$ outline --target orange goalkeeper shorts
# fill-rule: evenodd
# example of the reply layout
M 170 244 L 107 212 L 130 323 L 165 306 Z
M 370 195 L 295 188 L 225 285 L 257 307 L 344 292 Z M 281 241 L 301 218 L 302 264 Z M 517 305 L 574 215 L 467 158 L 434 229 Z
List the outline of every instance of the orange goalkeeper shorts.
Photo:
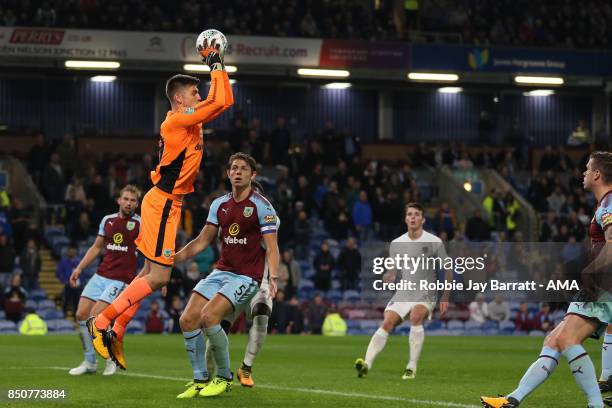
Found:
M 172 266 L 174 261 L 176 236 L 181 217 L 182 196 L 173 195 L 165 192 L 156 187 L 152 187 L 144 196 L 141 206 L 141 222 L 139 234 L 135 242 L 138 250 L 148 260 L 161 265 L 168 266 Z

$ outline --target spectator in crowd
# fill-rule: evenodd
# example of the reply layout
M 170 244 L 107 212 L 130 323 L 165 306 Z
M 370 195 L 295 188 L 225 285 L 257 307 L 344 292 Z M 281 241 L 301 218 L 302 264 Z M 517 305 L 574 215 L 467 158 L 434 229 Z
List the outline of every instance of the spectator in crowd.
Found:
M 367 192 L 364 190 L 359 191 L 359 199 L 355 203 L 352 210 L 353 223 L 359 235 L 360 242 L 364 242 L 368 240 L 372 229 L 373 218 L 372 213 L 372 208 L 368 200 Z
M 14 245 L 16 253 L 21 253 L 26 245 L 26 238 L 25 236 L 28 225 L 31 221 L 29 215 L 31 212 L 26 209 L 22 200 L 16 197 L 13 201 L 9 214 Z
M 489 319 L 489 315 L 488 306 L 485 301 L 485 297 L 483 293 L 478 293 L 474 301 L 472 301 L 469 305 L 470 320 L 480 323 L 484 323 L 485 321 Z
M 542 303 L 538 312 L 534 319 L 533 330 L 540 330 L 546 333 L 551 331 L 554 327 L 554 323 L 551 314 L 550 304 L 546 303 Z
M 313 265 L 315 272 L 314 282 L 317 289 L 322 291 L 326 291 L 330 289 L 332 274 L 332 270 L 334 269 L 336 261 L 330 251 L 329 245 L 327 241 L 322 241 L 320 248 L 320 252 L 314 257 Z
M 69 200 L 74 201 L 81 203 L 84 208 L 85 204 L 86 206 L 87 198 L 83 184 L 81 179 L 77 177 L 73 177 L 72 181 L 66 188 L 65 197 L 65 201 Z
M 361 254 L 357 246 L 357 242 L 355 238 L 351 237 L 347 239 L 345 246 L 341 251 L 338 257 L 337 263 L 341 278 L 342 290 L 359 290 L 359 277 L 361 269 Z
M 44 134 L 38 134 L 36 138 L 35 144 L 31 147 L 27 157 L 29 174 L 31 175 L 35 183 L 40 183 L 40 177 L 48 162 L 51 152 L 51 148 L 49 144 L 46 140 Z
M 151 304 L 151 309 L 146 319 L 145 328 L 146 333 L 151 333 L 158 334 L 163 333 L 164 329 L 164 322 L 161 310 L 157 301 L 153 301 Z
M 552 194 L 547 197 L 548 206 L 550 210 L 556 213 L 557 215 L 561 213 L 561 210 L 566 201 L 566 197 L 563 193 L 560 185 L 556 185 L 554 190 Z
M 170 326 L 169 333 L 181 333 L 181 330 L 179 322 L 180 317 L 184 309 L 183 302 L 179 296 L 174 296 L 171 300 L 170 306 L 168 312 L 170 319 Z
M 50 158 L 49 162 L 43 171 L 41 178 L 41 182 L 42 192 L 48 203 L 54 205 L 62 204 L 63 202 L 65 191 L 65 175 L 60 162 L 60 155 L 57 153 L 53 153 Z
M 286 248 L 282 253 L 281 261 L 279 267 L 279 276 L 277 284 L 279 289 L 283 290 L 286 296 L 290 297 L 297 293 L 297 288 L 298 288 L 301 276 L 301 269 L 299 264 L 293 257 L 293 252 Z
M 525 302 L 521 302 L 519 306 L 519 310 L 514 318 L 515 326 L 516 331 L 522 331 L 527 332 L 533 329 L 533 321 L 528 309 L 528 304 Z
M 454 211 L 447 202 L 442 202 L 438 211 L 437 218 L 438 228 L 438 232 L 446 232 L 450 240 L 452 240 L 454 236 L 455 225 L 457 225 L 456 216 Z
M 268 158 L 269 163 L 274 164 L 282 164 L 288 166 L 289 164 L 289 149 L 291 145 L 291 134 L 286 125 L 286 118 L 279 116 L 276 122 L 276 126 L 270 134 L 270 155 Z
M 15 251 L 6 234 L 0 234 L 0 285 L 5 286 L 7 285 L 9 281 L 15 265 L 15 260 L 16 256 Z
M 62 308 L 65 315 L 67 315 L 67 311 L 70 307 L 73 313 L 76 313 L 77 308 L 81 292 L 82 292 L 82 285 L 74 288 L 70 285 L 69 279 L 74 269 L 81 260 L 77 257 L 77 247 L 73 245 L 67 246 L 66 254 L 61 259 L 57 267 L 56 276 L 61 283 L 64 284 L 63 300 L 63 304 Z
M 82 212 L 79 216 L 78 223 L 73 227 L 71 231 L 70 236 L 72 242 L 80 242 L 87 241 L 89 237 L 93 236 L 95 234 L 95 230 L 87 212 Z
M 491 239 L 490 228 L 489 224 L 484 220 L 483 220 L 481 211 L 477 209 L 474 213 L 474 215 L 468 219 L 465 228 L 465 237 L 471 241 L 488 241 Z
M 274 298 L 272 311 L 269 322 L 268 330 L 272 333 L 277 334 L 275 333 L 285 334 L 288 326 L 289 316 L 289 306 L 285 299 L 285 295 L 282 290 L 278 290 Z
M 322 297 L 320 293 L 316 293 L 308 309 L 308 325 L 311 334 L 321 334 L 322 326 L 325 318 L 327 314 L 327 307 L 324 303 Z
M 491 320 L 499 322 L 509 320 L 510 318 L 510 309 L 506 301 L 504 301 L 502 294 L 496 294 L 494 301 L 489 303 L 487 307 L 488 315 Z
M 197 262 L 193 261 L 189 265 L 186 272 L 184 277 L 182 280 L 183 288 L 183 292 L 186 297 L 190 295 L 193 289 L 202 278 L 202 274 L 200 272 L 199 266 Z
M 4 293 L 4 308 L 6 315 L 6 319 L 17 323 L 23 316 L 27 294 L 26 290 L 21 286 L 21 276 L 18 274 L 13 274 L 10 279 L 10 283 Z
M 20 255 L 20 267 L 23 274 L 24 286 L 26 290 L 31 291 L 39 287 L 38 281 L 42 263 L 41 257 L 36 244 L 34 240 L 31 239 L 27 241 L 26 247 Z
M 559 232 L 556 219 L 556 215 L 554 211 L 547 212 L 545 220 L 541 223 L 540 240 L 542 242 L 549 242 L 553 240 L 553 238 L 557 236 Z
M 308 254 L 308 248 L 312 232 L 312 228 L 308 219 L 307 214 L 305 210 L 301 210 L 298 214 L 294 227 L 295 241 L 295 255 L 297 259 L 302 260 L 307 258 Z
M 345 211 L 341 211 L 334 220 L 331 221 L 329 225 L 328 230 L 332 238 L 338 241 L 341 241 L 347 239 L 349 235 L 354 233 L 352 224 L 346 212 Z
M 296 296 L 292 296 L 290 299 L 289 304 L 288 323 L 286 331 L 287 334 L 304 334 L 304 315 L 301 308 L 298 300 Z

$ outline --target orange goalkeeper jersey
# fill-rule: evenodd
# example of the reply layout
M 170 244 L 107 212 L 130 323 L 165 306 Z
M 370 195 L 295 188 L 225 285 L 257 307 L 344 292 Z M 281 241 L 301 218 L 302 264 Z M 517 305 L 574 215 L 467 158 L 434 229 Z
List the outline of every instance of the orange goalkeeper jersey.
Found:
M 152 183 L 158 188 L 167 193 L 181 195 L 188 194 L 194 190 L 193 184 L 199 169 L 203 153 L 203 138 L 202 127 L 204 123 L 210 122 L 233 104 L 233 96 L 227 73 L 223 71 L 212 71 L 211 76 L 211 84 L 207 98 L 193 107 L 181 112 L 168 111 L 165 121 L 161 124 L 160 136 L 159 164 L 151 174 Z

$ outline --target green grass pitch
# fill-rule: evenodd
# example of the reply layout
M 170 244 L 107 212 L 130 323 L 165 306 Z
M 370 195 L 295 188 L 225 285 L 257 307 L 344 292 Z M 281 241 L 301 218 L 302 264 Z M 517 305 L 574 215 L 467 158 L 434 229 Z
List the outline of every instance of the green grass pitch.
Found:
M 61 402 L 25 401 L 8 405 L 19 407 L 148 407 L 224 407 L 293 407 L 297 406 L 330 407 L 478 407 L 480 394 L 493 395 L 512 391 L 525 370 L 537 356 L 541 348 L 542 338 L 518 337 L 427 337 L 416 380 L 402 381 L 400 377 L 407 361 L 408 341 L 405 336 L 392 336 L 367 377 L 358 380 L 353 367 L 354 359 L 364 355 L 369 339 L 364 336 L 329 338 L 318 336 L 269 336 L 254 366 L 255 389 L 244 389 L 236 381 L 230 393 L 211 399 L 175 400 L 176 395 L 184 390 L 184 384 L 190 379 L 191 371 L 180 335 L 154 335 L 126 336 L 126 356 L 129 368 L 126 373 L 104 378 L 101 374 L 71 377 L 66 370 L 81 363 L 82 355 L 79 338 L 75 335 L 38 337 L 0 336 L 0 388 L 3 394 L 0 398 L 0 406 L 7 404 L 6 389 L 67 389 L 68 399 Z M 585 407 L 586 400 L 574 382 L 565 360 L 561 362 L 554 375 L 523 403 L 521 407 Z M 239 365 L 244 352 L 246 336 L 231 335 L 230 339 L 233 370 Z M 600 374 L 600 342 L 588 339 L 587 348 Z M 99 361 L 99 374 L 105 364 Z

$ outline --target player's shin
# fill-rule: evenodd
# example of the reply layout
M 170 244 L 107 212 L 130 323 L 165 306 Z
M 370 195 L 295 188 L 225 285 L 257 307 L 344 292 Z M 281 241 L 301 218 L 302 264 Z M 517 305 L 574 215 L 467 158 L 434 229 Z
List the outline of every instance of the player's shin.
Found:
M 518 388 L 507 396 L 521 401 L 532 392 L 550 376 L 558 365 L 558 360 L 561 353 L 548 347 L 543 347 L 539 357 L 528 369 L 520 381 Z
M 369 368 L 371 368 L 376 357 L 384 348 L 388 339 L 389 333 L 383 329 L 379 327 L 372 337 L 367 349 L 365 360 Z
M 85 320 L 78 322 L 79 326 L 79 333 L 81 340 L 84 352 L 85 360 L 86 361 L 91 364 L 96 364 L 97 361 L 95 352 L 93 348 L 92 341 L 87 328 Z
M 249 332 L 248 344 L 247 345 L 243 362 L 244 365 L 251 367 L 265 340 L 267 333 L 267 329 L 269 317 L 266 315 L 258 315 L 253 317 L 253 322 Z
M 116 318 L 112 329 L 115 333 L 118 341 L 123 341 L 123 337 L 125 333 L 127 326 L 136 314 L 140 308 L 141 302 L 138 302 L 127 309 L 121 314 Z
M 425 337 L 425 333 L 424 328 L 421 324 L 416 326 L 411 326 L 410 330 L 409 339 L 409 344 L 410 352 L 409 361 L 406 368 L 416 372 L 417 365 L 423 346 Z
M 567 360 L 574 378 L 588 399 L 588 406 L 591 408 L 603 408 L 604 404 L 598 384 L 594 366 L 584 347 L 580 344 L 571 346 L 566 349 L 562 353 Z
M 229 344 L 227 336 L 219 323 L 210 327 L 204 329 L 205 332 L 211 345 L 217 367 L 218 375 L 227 379 L 231 379 L 232 377 L 230 366 L 229 351 Z
M 193 378 L 197 381 L 207 381 L 209 378 L 205 363 L 205 340 L 201 329 L 197 329 L 192 331 L 185 331 L 183 332 L 185 348 L 193 370 Z

